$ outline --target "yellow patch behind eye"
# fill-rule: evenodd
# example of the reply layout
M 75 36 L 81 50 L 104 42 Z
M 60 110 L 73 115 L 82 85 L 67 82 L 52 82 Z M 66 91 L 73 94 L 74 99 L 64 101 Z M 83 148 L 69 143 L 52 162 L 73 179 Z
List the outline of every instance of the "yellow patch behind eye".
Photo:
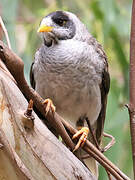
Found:
M 67 22 L 65 19 L 63 22 L 63 24 L 64 26 Z

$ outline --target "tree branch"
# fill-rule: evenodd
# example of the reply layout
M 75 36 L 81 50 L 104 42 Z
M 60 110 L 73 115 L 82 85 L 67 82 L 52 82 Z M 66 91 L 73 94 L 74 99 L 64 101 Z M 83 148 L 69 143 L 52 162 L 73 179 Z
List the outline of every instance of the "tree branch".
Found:
M 133 0 L 132 9 L 132 13 L 131 26 L 130 43 L 130 79 L 129 86 L 130 96 L 129 105 L 127 105 L 128 111 L 129 111 L 130 123 L 131 142 L 132 146 L 132 150 L 133 164 L 134 180 L 135 178 L 135 0 Z
M 44 116 L 46 115 L 45 108 L 43 102 L 44 101 L 33 89 L 29 87 L 24 77 L 23 68 L 24 70 L 24 65 L 22 60 L 8 48 L 6 47 L 2 41 L 0 41 L 0 57 L 6 65 L 9 70 L 17 82 L 17 84 L 20 89 L 25 96 L 28 100 L 32 99 L 36 107 Z M 129 180 L 129 178 L 122 172 L 110 161 L 91 143 L 87 140 L 83 149 L 94 158 L 118 180 Z M 55 112 L 53 115 L 50 111 L 47 115 L 47 118 L 48 122 L 52 123 L 52 124 L 60 135 L 61 135 L 66 144 L 72 149 L 74 149 L 74 145 L 72 141 L 70 141 L 66 135 L 65 131 L 64 126 L 69 130 L 72 135 L 78 131 L 76 130 L 62 118 Z
M 130 97 L 129 101 L 129 105 L 126 105 L 128 109 L 129 113 L 130 121 L 130 128 L 131 138 L 132 150 L 133 164 L 134 180 L 135 178 L 135 0 L 133 0 L 132 9 L 132 13 L 131 26 L 130 43 L 130 74 L 129 89 L 130 95 L 129 95 Z
M 33 122 L 33 118 L 29 112 L 31 108 L 31 102 L 28 106 L 28 103 L 21 92 L 12 79 L 10 79 L 4 71 L 2 71 L 0 67 L 0 141 L 3 146 L 0 150 L 0 180 L 6 180 L 11 179 L 28 180 L 49 179 L 53 180 L 60 179 L 70 179 L 75 180 L 79 179 L 88 180 L 97 180 L 92 174 L 61 142 L 54 136 L 37 116 L 33 111 L 32 114 L 35 117 L 34 122 L 34 126 L 25 125 L 29 122 Z M 23 122 L 25 118 L 26 123 Z M 38 171 L 34 170 L 38 169 Z

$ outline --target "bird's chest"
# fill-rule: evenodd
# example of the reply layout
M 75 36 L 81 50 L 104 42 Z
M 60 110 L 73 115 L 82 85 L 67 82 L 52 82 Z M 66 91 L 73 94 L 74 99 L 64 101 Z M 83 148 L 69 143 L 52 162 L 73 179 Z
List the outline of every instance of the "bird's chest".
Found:
M 78 43 L 78 41 L 68 40 L 70 41 L 63 41 L 59 44 L 49 49 L 45 48 L 41 48 L 36 55 L 36 59 L 34 69 L 34 76 L 36 83 L 36 91 L 44 98 L 51 98 L 53 101 L 57 111 L 61 116 L 67 120 L 74 126 L 76 121 L 78 120 L 80 116 L 87 116 L 91 122 L 91 124 L 95 122 L 99 114 L 101 107 L 101 97 L 100 90 L 99 86 L 101 82 L 102 70 L 104 67 L 103 61 L 99 58 L 101 58 L 93 46 L 88 46 L 87 43 Z
M 48 98 L 52 99 L 53 102 L 56 107 L 56 111 L 64 118 L 68 121 L 75 127 L 76 121 L 82 116 L 87 116 L 90 120 L 92 124 L 95 122 L 99 114 L 101 107 L 101 96 L 98 81 L 99 80 L 96 74 L 86 73 L 77 72 L 75 73 L 71 68 L 67 69 L 59 71 L 61 72 L 53 71 L 53 70 L 49 68 L 50 70 L 39 71 L 36 78 L 39 80 L 36 83 L 36 90 L 44 99 Z M 97 77 L 97 82 L 95 81 L 96 79 Z M 56 66 L 55 71 L 57 68 Z M 92 71 L 92 66 L 91 69 Z

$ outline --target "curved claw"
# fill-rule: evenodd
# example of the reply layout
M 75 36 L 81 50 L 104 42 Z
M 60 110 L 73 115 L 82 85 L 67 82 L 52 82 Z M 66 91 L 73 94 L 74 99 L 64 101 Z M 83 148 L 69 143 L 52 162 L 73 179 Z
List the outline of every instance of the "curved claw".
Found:
M 46 114 L 47 115 L 50 110 L 54 113 L 56 110 L 56 108 L 53 103 L 51 99 L 47 98 L 48 99 L 45 99 L 43 103 L 46 104 L 46 110 L 45 108 Z
M 78 142 L 73 151 L 74 153 L 79 147 L 83 147 L 83 146 L 85 143 L 87 139 L 89 132 L 89 128 L 85 127 L 82 128 L 82 129 L 77 132 L 77 133 L 73 135 L 72 139 L 74 139 L 78 137 L 79 136 L 81 136 Z

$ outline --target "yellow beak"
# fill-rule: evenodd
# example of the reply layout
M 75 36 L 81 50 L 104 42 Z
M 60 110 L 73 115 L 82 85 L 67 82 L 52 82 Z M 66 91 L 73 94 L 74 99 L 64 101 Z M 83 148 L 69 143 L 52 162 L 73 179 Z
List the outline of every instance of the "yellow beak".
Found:
M 51 32 L 53 28 L 54 27 L 43 25 L 41 25 L 37 31 L 38 32 Z

